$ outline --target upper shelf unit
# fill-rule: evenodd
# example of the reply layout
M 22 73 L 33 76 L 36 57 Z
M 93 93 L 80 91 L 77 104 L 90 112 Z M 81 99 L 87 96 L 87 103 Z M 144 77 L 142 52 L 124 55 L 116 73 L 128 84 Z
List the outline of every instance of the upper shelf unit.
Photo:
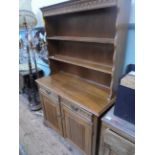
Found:
M 47 36 L 48 47 L 49 63 L 53 74 L 59 74 L 60 71 L 74 75 L 87 80 L 101 86 L 106 87 L 110 89 L 109 98 L 112 98 L 117 90 L 119 79 L 122 75 L 124 56 L 126 37 L 127 32 L 131 1 L 129 0 L 70 0 L 70 1 L 42 8 Z

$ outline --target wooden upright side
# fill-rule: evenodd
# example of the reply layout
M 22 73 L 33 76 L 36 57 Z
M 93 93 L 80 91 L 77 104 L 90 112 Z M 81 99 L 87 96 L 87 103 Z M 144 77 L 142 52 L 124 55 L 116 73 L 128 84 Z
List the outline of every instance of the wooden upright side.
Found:
M 131 4 L 131 0 L 118 0 L 117 6 L 118 10 L 116 25 L 116 31 L 115 40 L 114 44 L 115 48 L 113 59 L 113 63 L 114 63 L 112 71 L 112 75 L 111 88 L 110 98 L 114 95 L 117 89 L 117 87 L 119 83 L 119 78 L 121 77 L 123 69 L 124 59 L 126 43 L 128 30 L 129 20 Z

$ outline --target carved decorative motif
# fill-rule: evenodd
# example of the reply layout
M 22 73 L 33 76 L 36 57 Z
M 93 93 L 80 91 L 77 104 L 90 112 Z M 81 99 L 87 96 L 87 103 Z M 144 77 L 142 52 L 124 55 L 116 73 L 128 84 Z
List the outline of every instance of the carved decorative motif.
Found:
M 52 16 L 56 15 L 69 13 L 82 11 L 87 10 L 91 10 L 100 8 L 116 6 L 117 4 L 117 0 L 70 0 L 72 1 L 65 2 L 58 4 L 42 8 L 41 9 L 43 13 L 44 16 Z

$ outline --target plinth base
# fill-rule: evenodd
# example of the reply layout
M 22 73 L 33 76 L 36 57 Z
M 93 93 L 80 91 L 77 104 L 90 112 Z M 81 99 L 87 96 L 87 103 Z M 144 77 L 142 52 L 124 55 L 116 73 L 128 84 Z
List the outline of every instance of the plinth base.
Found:
M 41 109 L 42 108 L 41 103 L 35 104 L 37 103 L 30 103 L 29 105 L 29 109 L 32 111 L 36 111 Z

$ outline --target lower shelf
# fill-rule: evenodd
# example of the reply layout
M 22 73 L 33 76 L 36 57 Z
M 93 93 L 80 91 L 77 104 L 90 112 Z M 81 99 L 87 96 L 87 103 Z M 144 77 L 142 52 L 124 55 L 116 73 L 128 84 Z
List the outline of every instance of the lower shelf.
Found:
M 87 61 L 89 60 L 84 60 L 77 58 L 73 58 L 68 56 L 58 55 L 54 55 L 56 56 L 51 56 L 50 59 L 51 59 L 67 63 L 83 67 L 98 71 L 109 74 L 112 74 L 112 66 L 110 66 L 108 65 L 95 62 Z
M 61 72 L 54 74 L 51 76 L 38 79 L 37 82 L 38 84 L 43 86 L 51 90 L 62 97 L 63 97 L 78 105 L 84 109 L 92 113 L 97 116 L 99 116 L 113 103 L 110 103 L 108 99 L 109 94 L 109 90 L 110 89 L 101 87 L 93 83 L 91 83 L 87 81 L 73 75 L 67 73 Z

